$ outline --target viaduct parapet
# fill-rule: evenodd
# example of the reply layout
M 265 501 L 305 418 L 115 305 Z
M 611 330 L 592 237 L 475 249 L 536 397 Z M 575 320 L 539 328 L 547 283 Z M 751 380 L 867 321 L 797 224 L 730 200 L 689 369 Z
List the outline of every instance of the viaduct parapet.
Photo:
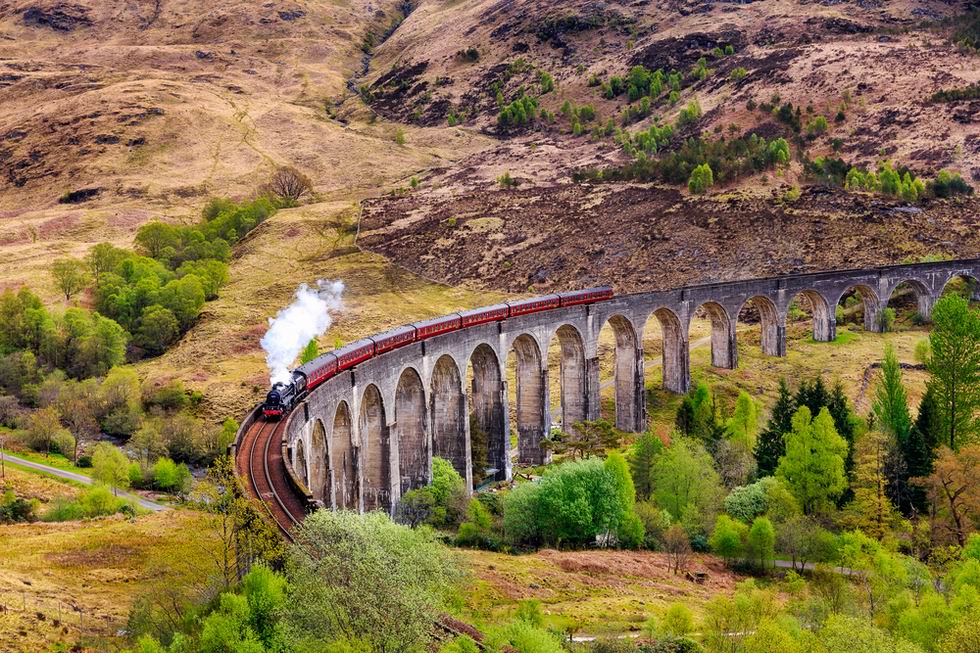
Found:
M 711 320 L 711 365 L 732 369 L 738 367 L 736 320 L 745 305 L 754 306 L 760 322 L 762 351 L 769 356 L 786 356 L 786 317 L 793 301 L 811 306 L 813 339 L 828 342 L 836 338 L 835 308 L 846 293 L 857 290 L 864 304 L 864 329 L 880 332 L 880 314 L 897 287 L 905 283 L 914 293 L 920 315 L 926 319 L 949 281 L 956 277 L 980 279 L 980 258 L 805 274 L 690 286 L 671 290 L 631 294 L 590 305 L 560 308 L 459 330 L 381 354 L 321 384 L 291 412 L 286 425 L 286 465 L 310 500 L 329 508 L 392 510 L 403 493 L 425 485 L 431 480 L 433 455 L 448 459 L 473 489 L 474 443 L 481 442 L 477 456 L 481 474 L 499 479 L 512 478 L 512 430 L 517 433 L 516 458 L 519 464 L 541 464 L 549 457 L 542 441 L 552 428 L 551 395 L 560 394 L 560 421 L 564 426 L 600 417 L 598 334 L 608 324 L 615 335 L 614 373 L 616 427 L 627 432 L 639 432 L 646 426 L 643 333 L 658 328 L 661 335 L 663 387 L 680 394 L 690 388 L 689 328 L 696 313 Z M 548 349 L 556 339 L 560 350 L 560 388 L 549 387 Z M 516 383 L 516 405 L 511 408 L 508 384 Z M 516 361 L 508 380 L 508 354 Z

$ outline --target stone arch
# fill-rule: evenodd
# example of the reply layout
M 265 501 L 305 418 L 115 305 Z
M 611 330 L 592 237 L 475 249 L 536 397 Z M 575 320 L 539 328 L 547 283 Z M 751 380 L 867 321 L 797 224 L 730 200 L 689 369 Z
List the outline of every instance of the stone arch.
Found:
M 938 290 L 937 299 L 952 289 L 955 289 L 956 284 L 963 283 L 966 287 L 963 289 L 968 297 L 968 300 L 974 302 L 980 302 L 980 278 L 974 274 L 963 270 L 951 272 Z
M 738 360 L 733 324 L 733 320 L 726 309 L 719 303 L 711 300 L 704 302 L 693 311 L 691 315 L 695 315 L 699 310 L 703 310 L 711 322 L 711 362 L 714 367 L 729 369 L 736 369 Z M 690 329 L 690 321 L 687 328 Z
M 764 295 L 757 295 L 746 300 L 739 309 L 736 315 L 736 322 L 745 319 L 746 308 L 751 308 L 757 314 L 760 326 L 760 345 L 764 354 L 771 356 L 786 356 L 785 324 L 774 303 L 770 298 Z
M 364 390 L 361 401 L 358 426 L 363 483 L 363 506 L 365 510 L 380 509 L 390 511 L 392 498 L 391 486 L 390 451 L 389 431 L 386 419 L 383 397 L 377 386 L 370 384 Z
M 556 337 L 559 345 L 559 371 L 561 418 L 562 428 L 567 431 L 573 424 L 589 419 L 587 388 L 587 367 L 584 340 L 578 329 L 568 324 L 562 324 L 556 331 L 552 339 Z
M 310 441 L 309 466 L 309 480 L 308 487 L 314 498 L 329 506 L 331 493 L 330 465 L 329 454 L 326 432 L 323 423 L 320 419 L 314 418 Z
M 803 311 L 798 298 L 802 297 L 810 312 L 812 320 L 812 332 L 813 340 L 820 342 L 829 342 L 835 339 L 835 331 L 834 315 L 830 309 L 830 305 L 825 296 L 816 290 L 808 289 L 799 292 L 793 297 L 787 309 L 787 314 L 795 306 L 796 310 Z
M 295 444 L 295 455 L 294 470 L 304 485 L 309 487 L 309 468 L 304 441 L 300 437 Z
M 331 441 L 332 467 L 334 477 L 333 481 L 336 489 L 334 500 L 336 508 L 354 510 L 358 509 L 358 488 L 356 450 L 353 441 L 352 419 L 350 409 L 346 402 L 341 401 L 338 406 L 334 418 Z
M 513 342 L 511 351 L 515 354 L 516 401 L 515 406 L 518 437 L 519 462 L 532 465 L 541 464 L 545 459 L 545 453 L 542 446 L 545 435 L 546 412 L 548 409 L 546 399 L 546 379 L 541 350 L 536 340 L 528 334 L 521 334 Z
M 506 480 L 509 457 L 509 443 L 506 428 L 504 385 L 501 373 L 501 365 L 495 350 L 485 343 L 481 343 L 472 352 L 468 365 L 471 378 L 469 404 L 471 412 L 469 416 L 470 458 L 474 487 L 485 479 Z
M 448 460 L 464 479 L 469 479 L 468 469 L 469 451 L 466 424 L 465 399 L 460 372 L 455 360 L 450 355 L 443 355 L 437 360 L 432 373 L 430 396 L 430 411 L 432 422 L 433 455 Z
M 430 464 L 425 393 L 420 376 L 414 368 L 406 368 L 400 376 L 395 390 L 394 411 L 394 440 L 398 449 L 398 462 L 401 494 L 428 484 L 430 473 Z
M 642 367 L 638 367 L 639 338 L 631 321 L 622 315 L 612 315 L 600 330 L 600 343 L 602 331 L 608 326 L 612 329 L 614 337 L 613 360 L 613 379 L 615 403 L 615 425 L 620 430 L 630 432 L 642 430 L 643 426 L 641 417 L 642 413 L 643 371 Z
M 661 334 L 662 357 L 660 365 L 662 373 L 662 387 L 669 392 L 680 393 L 687 393 L 690 384 L 688 350 L 688 344 L 686 334 L 682 327 L 680 319 L 674 311 L 665 307 L 660 307 L 653 311 L 648 318 L 644 327 L 645 339 L 653 331 L 649 327 L 651 323 L 656 324 Z M 644 350 L 648 350 L 648 345 L 644 343 Z M 652 361 L 649 367 L 657 367 Z
M 896 299 L 896 295 L 900 296 L 905 294 L 903 288 L 910 290 L 914 299 L 917 313 L 925 320 L 930 319 L 934 297 L 924 282 L 914 278 L 899 279 L 888 291 L 887 295 L 883 296 L 881 307 L 883 309 L 887 307 Z
M 880 310 L 881 304 L 877 293 L 870 285 L 859 283 L 848 285 L 839 295 L 833 305 L 834 310 L 836 313 L 836 307 L 849 292 L 854 291 L 859 295 L 863 309 L 863 322 L 865 330 L 871 332 L 877 332 L 881 330 L 879 322 Z

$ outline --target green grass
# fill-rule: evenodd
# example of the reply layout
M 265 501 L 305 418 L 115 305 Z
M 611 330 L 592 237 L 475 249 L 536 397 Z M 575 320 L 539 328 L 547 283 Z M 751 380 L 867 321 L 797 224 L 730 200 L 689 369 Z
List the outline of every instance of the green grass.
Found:
M 7 469 L 12 468 L 27 473 L 45 477 L 56 481 L 63 484 L 77 488 L 87 488 L 91 485 L 74 480 L 66 478 L 44 471 L 20 465 L 5 458 L 4 465 Z
M 817 341 L 811 336 L 805 339 L 805 343 L 813 345 L 845 345 L 857 341 L 859 338 L 858 334 L 845 329 L 839 329 L 834 340 L 829 342 Z
M 35 463 L 47 465 L 64 471 L 68 471 L 86 476 L 91 476 L 91 469 L 78 467 L 69 459 L 61 454 L 51 453 L 43 453 L 27 451 L 16 451 L 8 449 L 3 449 L 3 453 L 15 456 Z

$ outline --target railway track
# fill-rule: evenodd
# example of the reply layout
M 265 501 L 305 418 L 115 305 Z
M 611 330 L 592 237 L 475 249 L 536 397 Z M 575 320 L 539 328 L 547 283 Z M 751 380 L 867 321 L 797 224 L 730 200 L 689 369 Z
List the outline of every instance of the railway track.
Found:
M 257 420 L 248 430 L 240 446 L 237 462 L 240 476 L 246 479 L 246 488 L 254 497 L 260 501 L 287 541 L 293 541 L 292 529 L 301 522 L 306 513 L 305 507 L 301 499 L 297 496 L 290 483 L 281 452 L 282 437 L 285 421 L 269 422 L 263 420 Z

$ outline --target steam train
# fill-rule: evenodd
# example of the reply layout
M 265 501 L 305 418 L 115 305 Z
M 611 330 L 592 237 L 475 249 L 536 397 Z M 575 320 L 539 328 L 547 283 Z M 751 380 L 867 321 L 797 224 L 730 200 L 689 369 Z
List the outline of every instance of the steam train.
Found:
M 326 380 L 375 356 L 407 345 L 464 328 L 492 322 L 498 322 L 514 317 L 570 306 L 590 304 L 611 299 L 614 291 L 609 287 L 597 287 L 504 303 L 449 315 L 400 327 L 354 342 L 334 351 L 324 354 L 292 371 L 290 382 L 278 382 L 272 386 L 262 406 L 262 414 L 267 419 L 280 419 L 311 391 Z

